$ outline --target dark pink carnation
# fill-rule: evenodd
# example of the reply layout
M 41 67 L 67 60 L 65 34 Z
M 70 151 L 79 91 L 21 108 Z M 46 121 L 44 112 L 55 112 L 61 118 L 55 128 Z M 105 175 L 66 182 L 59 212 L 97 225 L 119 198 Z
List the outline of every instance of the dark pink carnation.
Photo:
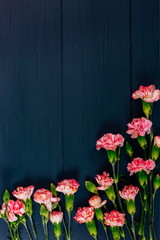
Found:
M 143 117 L 139 118 L 134 118 L 131 123 L 129 123 L 127 124 L 128 128 L 127 133 L 131 135 L 131 138 L 137 138 L 139 136 L 145 136 L 145 134 L 150 134 L 152 125 L 152 122 L 149 120 Z
M 9 222 L 13 222 L 17 220 L 18 220 L 18 219 L 16 215 L 22 216 L 25 212 L 25 206 L 22 201 L 18 200 L 17 201 L 9 200 L 7 206 L 8 214 L 8 218 Z M 3 203 L 1 213 L 4 214 L 5 214 L 6 209 L 5 207 L 5 203 Z
M 109 133 L 108 133 L 104 135 L 97 141 L 96 145 L 96 149 L 99 150 L 101 149 L 99 148 L 103 148 L 107 150 L 111 150 L 115 151 L 117 147 L 117 146 L 121 146 L 122 147 L 124 143 L 124 139 L 122 135 L 118 134 L 116 135 Z
M 130 170 L 130 175 L 134 175 L 133 174 L 143 170 L 146 171 L 147 174 L 149 174 L 149 170 L 153 170 L 155 167 L 155 162 L 151 159 L 145 161 L 141 158 L 134 158 L 132 162 L 128 164 L 127 169 L 129 172 Z

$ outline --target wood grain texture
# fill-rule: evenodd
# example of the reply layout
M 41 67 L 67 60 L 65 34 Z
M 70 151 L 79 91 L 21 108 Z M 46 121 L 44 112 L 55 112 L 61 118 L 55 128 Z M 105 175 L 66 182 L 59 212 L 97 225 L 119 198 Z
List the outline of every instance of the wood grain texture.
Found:
M 94 180 L 96 173 L 101 173 L 105 169 L 108 171 L 110 167 L 107 161 L 105 151 L 97 151 L 95 145 L 97 139 L 107 132 L 120 133 L 125 135 L 126 125 L 130 115 L 130 66 L 129 49 L 130 45 L 129 34 L 129 6 L 128 1 L 122 0 L 117 5 L 117 1 L 95 0 L 82 1 L 78 0 L 64 0 L 62 9 L 63 31 L 63 84 L 64 88 L 63 92 L 64 114 L 63 112 L 64 130 L 64 176 L 75 177 L 80 182 L 81 187 L 77 195 L 75 207 L 81 206 L 88 206 L 87 200 L 89 195 L 83 186 L 86 179 Z M 83 225 L 75 224 L 73 220 L 73 239 L 89 239 L 87 231 Z M 121 164 L 122 172 L 126 167 L 124 159 Z M 101 239 L 105 239 L 101 227 Z M 77 237 L 77 232 L 82 233 Z
M 2 0 L 0 3 L 0 96 L 0 109 L 1 113 L 0 124 L 0 145 L 1 153 L 0 164 L 1 168 L 0 181 L 0 195 L 2 198 L 2 193 L 7 187 L 11 192 L 15 186 L 33 184 L 36 188 L 41 187 L 49 187 L 49 183 L 54 180 L 57 181 L 58 176 L 62 170 L 62 120 L 61 109 L 62 105 L 61 86 L 61 50 L 60 46 L 61 38 L 61 33 L 60 2 L 57 0 L 49 0 L 45 1 L 41 0 L 28 1 L 24 0 L 18 0 L 14 1 L 10 0 Z M 37 213 L 36 215 L 37 219 L 36 226 L 39 232 L 39 239 L 44 239 L 37 207 L 36 209 Z M 0 222 L 0 238 L 4 240 L 5 233 Z M 28 239 L 24 229 L 25 236 L 21 239 Z
M 107 161 L 105 151 L 97 151 L 95 145 L 97 139 L 107 132 L 121 133 L 125 138 L 129 139 L 126 133 L 127 128 L 126 124 L 130 121 L 131 117 L 140 116 L 141 112 L 140 101 L 131 101 L 131 93 L 138 88 L 140 84 L 146 85 L 154 82 L 159 89 L 159 10 L 158 1 L 142 0 L 50 0 L 0 0 L 0 7 L 0 143 L 0 198 L 7 187 L 11 192 L 16 186 L 34 184 L 36 188 L 44 187 L 48 188 L 51 181 L 56 182 L 64 178 L 76 178 L 81 186 L 75 198 L 75 210 L 80 206 L 87 206 L 89 194 L 85 189 L 84 185 L 85 179 L 94 180 L 95 175 L 105 170 L 110 172 L 110 167 Z M 84 225 L 77 224 L 72 220 L 73 240 L 88 240 L 90 237 Z M 38 240 L 44 239 L 39 213 L 38 205 L 34 203 L 36 229 L 39 233 Z M 154 118 L 156 131 L 160 132 L 160 123 L 159 104 L 156 102 Z M 7 225 L 0 220 L 0 240 L 7 239 Z M 121 172 L 126 173 L 127 158 L 123 147 L 122 151 Z M 155 218 L 159 223 L 160 217 L 158 206 L 160 195 L 156 201 L 156 211 Z M 105 239 L 103 229 L 98 225 L 101 240 Z M 27 240 L 28 236 L 23 228 L 22 239 Z M 50 237 L 53 230 L 51 224 L 49 224 L 49 231 Z M 158 234 L 160 239 L 160 230 Z

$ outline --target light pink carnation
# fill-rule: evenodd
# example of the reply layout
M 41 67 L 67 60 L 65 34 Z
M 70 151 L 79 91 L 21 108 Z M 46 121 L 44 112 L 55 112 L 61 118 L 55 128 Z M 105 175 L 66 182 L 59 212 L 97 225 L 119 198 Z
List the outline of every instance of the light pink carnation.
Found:
M 155 145 L 160 148 L 160 136 L 155 136 L 154 139 L 154 145 Z
M 97 174 L 95 178 L 97 182 L 100 186 L 96 188 L 99 190 L 105 190 L 111 186 L 113 184 L 114 180 L 113 178 L 109 176 L 109 173 L 106 173 L 104 170 L 103 175 L 99 175 Z
M 54 223 L 58 224 L 62 222 L 63 216 L 63 212 L 53 211 L 50 215 L 50 220 L 53 224 Z
M 134 201 L 137 194 L 138 194 L 139 188 L 137 186 L 133 186 L 132 184 L 128 186 L 126 185 L 121 192 L 120 190 L 119 192 L 120 196 L 124 199 L 127 200 L 132 200 Z
M 60 201 L 60 198 L 55 197 L 54 199 L 52 195 L 52 194 L 49 190 L 45 189 L 40 189 L 36 191 L 34 195 L 34 201 L 40 204 L 44 204 L 47 208 L 50 213 L 52 208 L 52 203 L 55 203 Z
M 77 192 L 79 186 L 80 186 L 78 182 L 74 179 L 66 179 L 58 183 L 58 186 L 56 187 L 56 191 L 61 192 L 64 194 L 68 195 L 72 194 L 72 195 L 76 192 Z
M 145 136 L 145 134 L 150 134 L 151 130 L 152 122 L 149 120 L 143 117 L 139 118 L 135 118 L 131 121 L 133 122 L 127 124 L 128 128 L 127 133 L 131 135 L 131 138 L 137 138 L 139 136 Z
M 151 86 L 145 86 L 147 87 L 141 86 L 140 86 L 139 90 L 135 91 L 132 95 L 133 100 L 134 99 L 138 99 L 140 98 L 146 102 L 154 102 L 160 99 L 160 90 L 154 88 L 156 87 L 153 85 L 149 85 Z
M 146 171 L 147 174 L 149 174 L 149 171 L 147 170 L 153 170 L 155 167 L 155 162 L 151 159 L 145 161 L 141 158 L 134 158 L 132 162 L 128 164 L 127 169 L 129 172 L 130 170 L 130 175 L 134 175 L 133 174 L 143 170 Z
M 108 133 L 104 135 L 97 141 L 96 145 L 96 149 L 99 150 L 101 149 L 99 148 L 103 148 L 107 150 L 111 150 L 115 151 L 117 147 L 117 146 L 121 146 L 122 147 L 124 143 L 124 139 L 122 135 L 118 134 L 116 135 L 109 133 Z
M 34 186 L 30 186 L 26 187 L 22 188 L 24 187 L 17 187 L 17 190 L 14 190 L 12 193 L 16 198 L 22 200 L 26 201 L 28 198 L 29 200 L 34 190 Z
M 102 199 L 98 196 L 96 195 L 94 196 L 89 199 L 89 204 L 90 206 L 96 208 L 94 209 L 101 208 L 105 203 L 106 205 L 107 200 L 102 201 Z
M 85 207 L 81 208 L 78 208 L 78 212 L 77 210 L 75 217 L 74 218 L 78 223 L 83 224 L 81 223 L 86 223 L 91 222 L 94 216 L 94 208 L 92 207 Z
M 113 227 L 120 226 L 118 227 L 123 227 L 123 226 L 125 223 L 125 214 L 119 212 L 115 210 L 112 210 L 110 213 L 110 214 L 106 212 L 104 215 L 104 221 L 105 219 L 104 223 L 105 225 Z
M 7 206 L 8 214 L 8 218 L 9 222 L 13 222 L 17 220 L 18 219 L 16 215 L 14 214 L 20 215 L 18 216 L 22 216 L 25 212 L 25 206 L 22 201 L 18 200 L 17 201 L 9 200 Z M 5 203 L 3 203 L 1 213 L 4 214 L 5 214 L 6 209 L 5 207 Z

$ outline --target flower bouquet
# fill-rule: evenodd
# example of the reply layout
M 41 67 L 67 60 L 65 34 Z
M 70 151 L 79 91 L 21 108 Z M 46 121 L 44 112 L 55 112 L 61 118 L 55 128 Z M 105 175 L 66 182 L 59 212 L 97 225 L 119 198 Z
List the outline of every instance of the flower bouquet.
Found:
M 79 207 L 73 219 L 80 224 L 85 223 L 89 233 L 94 240 L 101 239 L 101 234 L 97 232 L 96 220 L 102 225 L 107 240 L 110 240 L 111 233 L 114 240 L 125 239 L 129 239 L 134 240 L 138 239 L 143 240 L 148 239 L 153 240 L 158 240 L 154 220 L 154 202 L 156 193 L 160 185 L 160 178 L 159 174 L 156 175 L 155 164 L 159 156 L 160 150 L 160 136 L 154 136 L 152 121 L 152 115 L 153 103 L 160 99 L 160 90 L 155 89 L 154 84 L 146 87 L 141 86 L 132 96 L 133 99 L 141 99 L 144 116 L 140 118 L 134 118 L 128 125 L 127 133 L 138 142 L 139 147 L 142 151 L 143 157 L 139 157 L 129 142 L 125 143 L 126 151 L 130 161 L 126 167 L 133 179 L 134 184 L 129 183 L 127 179 L 120 175 L 119 169 L 121 148 L 124 144 L 124 139 L 122 135 L 109 133 L 105 134 L 97 141 L 96 146 L 97 150 L 105 149 L 109 163 L 112 167 L 112 175 L 105 171 L 101 174 L 97 174 L 95 178 L 97 185 L 89 180 L 85 182 L 86 189 L 94 195 L 89 200 L 89 206 Z M 48 225 L 49 219 L 53 226 L 53 232 L 55 239 L 59 240 L 62 233 L 62 225 L 64 235 L 67 240 L 72 240 L 71 227 L 71 220 L 74 203 L 74 195 L 77 191 L 79 187 L 79 183 L 74 179 L 64 179 L 56 186 L 51 182 L 50 190 L 42 188 L 37 190 L 34 194 L 34 201 L 40 204 L 40 215 L 42 220 L 42 224 L 44 232 L 44 239 L 48 240 Z M 0 212 L 0 216 L 8 224 L 10 235 L 12 240 L 17 240 L 21 239 L 19 228 L 19 224 L 23 224 L 28 234 L 30 240 L 38 240 L 36 231 L 32 217 L 33 213 L 31 196 L 34 190 L 34 185 L 27 187 L 19 187 L 12 193 L 16 200 L 12 200 L 8 191 L 6 190 L 3 196 L 3 203 Z M 64 194 L 65 204 L 65 209 L 61 204 L 59 193 Z M 103 191 L 107 199 L 102 200 L 103 194 L 100 196 Z M 66 223 L 65 212 L 67 212 L 68 225 Z M 139 200 L 138 208 L 135 199 Z M 120 187 L 120 183 L 123 183 L 123 187 Z M 137 213 L 137 208 L 141 210 Z

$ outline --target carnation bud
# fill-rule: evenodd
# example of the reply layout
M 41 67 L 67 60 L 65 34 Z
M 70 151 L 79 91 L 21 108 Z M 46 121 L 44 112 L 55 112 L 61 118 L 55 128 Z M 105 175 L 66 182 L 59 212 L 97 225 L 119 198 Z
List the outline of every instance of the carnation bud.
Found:
M 133 154 L 133 149 L 131 145 L 127 142 L 126 143 L 126 151 L 130 158 L 132 158 Z
M 126 200 L 126 204 L 128 213 L 133 216 L 135 214 L 136 210 L 135 201 L 130 199 L 131 200 Z
M 119 240 L 121 237 L 119 229 L 119 227 L 110 227 L 111 231 L 112 231 L 113 239 L 115 240 Z
M 94 209 L 96 217 L 98 221 L 103 222 L 104 216 L 103 217 L 103 213 L 101 209 L 102 208 L 96 208 L 98 209 Z
M 110 150 L 106 150 L 109 162 L 112 164 L 114 164 L 115 163 L 117 159 L 116 158 L 116 151 Z
M 73 209 L 74 201 L 74 194 L 70 194 L 70 195 L 65 194 L 65 198 L 66 208 L 67 212 L 70 214 Z
M 4 194 L 3 195 L 3 200 L 5 204 L 7 204 L 10 198 L 10 194 L 9 194 L 8 190 L 5 190 Z
M 85 181 L 85 186 L 88 191 L 97 195 L 98 193 L 97 189 L 96 188 L 95 184 L 94 184 L 90 181 Z
M 140 146 L 144 151 L 147 147 L 147 142 L 145 136 L 138 136 L 137 139 Z
M 56 197 L 58 196 L 58 192 L 54 189 L 56 189 L 56 187 L 52 182 L 50 185 L 50 190 L 55 198 Z
M 142 171 L 138 172 L 138 177 L 140 185 L 144 188 L 146 187 L 148 183 L 148 179 L 147 174 L 143 169 Z
M 111 185 L 107 190 L 106 188 L 105 192 L 107 195 L 108 199 L 112 201 L 113 203 L 115 201 L 116 197 L 113 185 Z
M 160 178 L 159 174 L 157 174 L 154 179 L 153 183 L 155 191 L 156 190 L 157 192 L 157 190 L 160 186 Z
M 95 239 L 97 239 L 97 229 L 95 223 L 95 222 L 92 218 L 92 221 L 88 222 L 85 223 L 86 226 L 91 236 Z
M 155 161 L 157 160 L 159 156 L 160 150 L 157 145 L 153 145 L 152 148 L 151 154 L 151 158 Z
M 147 102 L 146 103 L 143 99 L 142 101 L 142 105 L 143 111 L 147 119 L 149 119 L 149 117 L 151 113 L 152 110 L 151 103 Z

